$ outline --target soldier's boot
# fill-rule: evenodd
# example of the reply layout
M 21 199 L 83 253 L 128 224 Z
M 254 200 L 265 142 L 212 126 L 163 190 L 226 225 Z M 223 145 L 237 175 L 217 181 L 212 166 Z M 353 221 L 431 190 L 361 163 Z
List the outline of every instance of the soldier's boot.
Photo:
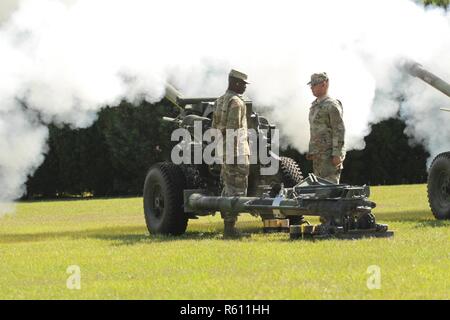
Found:
M 230 221 L 224 220 L 224 231 L 223 238 L 226 239 L 240 239 L 245 236 L 244 235 L 244 234 L 237 229 L 235 225 L 236 225 L 236 221 Z

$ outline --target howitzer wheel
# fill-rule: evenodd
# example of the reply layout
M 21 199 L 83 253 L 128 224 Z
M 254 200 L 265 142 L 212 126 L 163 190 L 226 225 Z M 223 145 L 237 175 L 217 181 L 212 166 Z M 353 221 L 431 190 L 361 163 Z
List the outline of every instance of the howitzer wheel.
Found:
M 286 157 L 281 157 L 280 160 L 280 168 L 281 178 L 282 182 L 286 188 L 291 188 L 295 186 L 303 180 L 303 176 L 300 168 L 296 161 L 290 158 Z
M 148 230 L 151 234 L 178 235 L 184 234 L 186 230 L 188 222 L 188 218 L 183 209 L 183 192 L 186 182 L 182 169 L 178 166 L 168 162 L 166 163 L 159 163 L 153 166 L 149 171 L 146 178 L 143 193 L 145 218 Z
M 281 157 L 280 161 L 280 165 L 281 177 L 282 182 L 286 188 L 291 188 L 295 186 L 303 180 L 303 176 L 300 168 L 296 161 L 290 158 L 286 157 Z M 298 225 L 303 224 L 304 220 L 302 216 L 296 216 L 294 217 L 288 217 L 290 225 Z
M 285 188 L 291 188 L 297 185 L 303 180 L 303 176 L 300 168 L 296 161 L 291 158 L 285 157 L 280 157 L 279 168 L 278 175 L 274 177 L 277 181 L 272 186 L 272 190 L 270 195 L 274 197 L 277 196 L 281 189 L 281 184 L 283 184 Z
M 450 219 L 450 151 L 439 155 L 435 158 L 431 166 L 428 179 L 428 198 L 430 206 L 434 216 L 439 220 Z

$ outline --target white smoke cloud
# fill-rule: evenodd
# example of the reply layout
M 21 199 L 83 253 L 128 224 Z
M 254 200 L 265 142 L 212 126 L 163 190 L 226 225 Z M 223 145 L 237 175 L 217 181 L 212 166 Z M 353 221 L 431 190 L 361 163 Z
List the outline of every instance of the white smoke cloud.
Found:
M 18 0 L 2 0 L 0 3 L 0 23 L 9 18 L 10 14 L 17 8 L 17 4 Z
M 26 178 L 43 162 L 48 133 L 46 127 L 47 123 L 67 123 L 74 127 L 88 127 L 95 121 L 97 112 L 106 105 L 117 105 L 123 98 L 136 103 L 143 99 L 154 103 L 162 98 L 166 81 L 174 82 L 186 95 L 219 95 L 225 90 L 228 70 L 233 67 L 249 73 L 251 82 L 248 93 L 256 105 L 273 108 L 269 118 L 279 124 L 286 139 L 302 152 L 306 152 L 309 137 L 308 112 L 313 97 L 306 84 L 311 73 L 325 70 L 331 78 L 331 94 L 344 102 L 348 149 L 364 148 L 364 138 L 370 131 L 370 125 L 400 113 L 407 123 L 407 133 L 417 141 L 422 142 L 433 155 L 442 150 L 450 150 L 450 132 L 444 125 L 449 122 L 437 111 L 440 106 L 449 106 L 449 99 L 415 79 L 409 79 L 399 74 L 394 64 L 401 56 L 416 59 L 446 79 L 450 79 L 450 15 L 439 9 L 426 9 L 409 0 L 276 1 L 272 0 L 247 1 L 117 0 L 22 0 L 19 8 L 0 28 L 0 202 L 7 202 L 23 195 Z M 400 107 L 395 99 L 400 92 L 406 92 L 406 102 Z

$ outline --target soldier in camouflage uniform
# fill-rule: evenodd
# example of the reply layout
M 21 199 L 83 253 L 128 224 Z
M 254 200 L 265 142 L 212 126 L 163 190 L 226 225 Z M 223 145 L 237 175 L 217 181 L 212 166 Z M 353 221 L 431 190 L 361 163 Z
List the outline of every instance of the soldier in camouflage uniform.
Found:
M 339 185 L 344 160 L 346 155 L 344 137 L 345 139 L 345 126 L 343 120 L 343 110 L 341 102 L 328 96 L 329 79 L 326 73 L 320 73 L 311 75 L 311 82 L 307 84 L 310 85 L 313 93 L 317 99 L 313 102 L 309 115 L 310 129 L 310 137 L 309 152 L 306 159 L 313 161 L 313 169 L 315 175 Z
M 225 94 L 218 99 L 215 104 L 212 127 L 219 130 L 222 134 L 223 140 L 223 162 L 221 170 L 221 178 L 224 185 L 222 196 L 246 196 L 248 187 L 249 163 L 250 147 L 249 149 L 246 105 L 241 96 L 245 92 L 247 84 L 247 75 L 233 69 L 229 75 L 229 87 Z M 221 214 L 224 221 L 224 238 L 231 238 L 241 236 L 240 232 L 236 229 L 237 215 L 227 212 L 222 212 Z M 227 131 L 235 132 L 238 136 L 227 142 Z

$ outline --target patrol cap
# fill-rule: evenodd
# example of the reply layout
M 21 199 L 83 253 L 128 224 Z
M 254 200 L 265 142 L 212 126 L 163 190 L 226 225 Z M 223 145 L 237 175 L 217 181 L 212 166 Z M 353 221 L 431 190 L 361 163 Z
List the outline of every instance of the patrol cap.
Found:
M 242 80 L 243 81 L 248 84 L 250 83 L 247 81 L 248 77 L 247 75 L 241 72 L 234 69 L 232 69 L 229 74 L 229 78 L 230 77 Z
M 311 81 L 307 84 L 313 86 L 321 83 L 325 81 L 329 80 L 327 73 L 323 72 L 324 73 L 316 73 L 311 76 Z

